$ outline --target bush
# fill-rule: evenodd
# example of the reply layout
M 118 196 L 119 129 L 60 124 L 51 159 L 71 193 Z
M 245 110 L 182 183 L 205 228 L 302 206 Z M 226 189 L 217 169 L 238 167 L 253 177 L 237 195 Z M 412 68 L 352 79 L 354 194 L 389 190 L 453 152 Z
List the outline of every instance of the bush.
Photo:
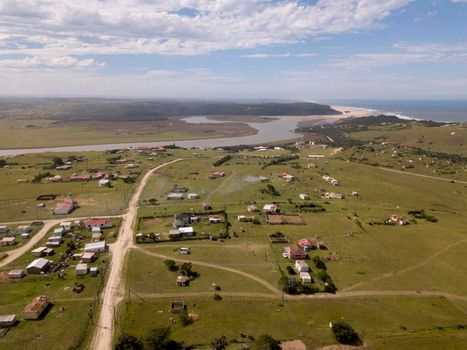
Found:
M 143 345 L 141 341 L 135 337 L 134 336 L 123 333 L 119 337 L 117 342 L 114 347 L 115 350 L 141 350 L 143 349 Z
M 289 275 L 296 275 L 296 273 L 294 269 L 290 266 L 288 265 L 286 268 Z
M 254 350 L 280 350 L 280 345 L 279 347 L 280 342 L 269 335 L 262 335 L 252 344 L 251 348 Z
M 326 270 L 326 266 L 324 262 L 322 261 L 320 257 L 316 255 L 317 256 L 314 256 L 312 260 L 316 267 L 323 270 Z
M 175 261 L 173 260 L 167 259 L 169 260 L 164 260 L 164 263 L 169 270 L 172 271 L 178 271 L 179 269 L 179 267 L 177 266 Z
M 214 346 L 216 350 L 221 350 L 225 348 L 228 344 L 227 338 L 225 336 L 221 336 L 221 337 L 214 338 L 211 342 L 212 345 Z
M 216 293 L 215 293 L 213 297 L 214 300 L 219 301 L 223 299 L 222 296 Z
M 335 339 L 339 342 L 343 344 L 351 344 L 358 340 L 358 335 L 350 325 L 343 321 L 338 321 L 334 323 L 333 323 L 331 328 L 335 337 Z

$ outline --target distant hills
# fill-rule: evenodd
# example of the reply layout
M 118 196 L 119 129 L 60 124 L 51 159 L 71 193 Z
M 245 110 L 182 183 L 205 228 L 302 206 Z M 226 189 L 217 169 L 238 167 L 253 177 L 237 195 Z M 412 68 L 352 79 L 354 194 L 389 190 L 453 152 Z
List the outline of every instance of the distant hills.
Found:
M 84 121 L 88 120 L 109 121 L 137 121 L 164 120 L 171 117 L 180 117 L 200 115 L 207 116 L 290 116 L 321 115 L 332 115 L 341 114 L 341 112 L 334 110 L 328 105 L 305 102 L 238 102 L 204 101 L 154 100 L 106 99 L 59 98 L 0 98 L 0 118 L 34 118 L 53 119 L 65 121 Z

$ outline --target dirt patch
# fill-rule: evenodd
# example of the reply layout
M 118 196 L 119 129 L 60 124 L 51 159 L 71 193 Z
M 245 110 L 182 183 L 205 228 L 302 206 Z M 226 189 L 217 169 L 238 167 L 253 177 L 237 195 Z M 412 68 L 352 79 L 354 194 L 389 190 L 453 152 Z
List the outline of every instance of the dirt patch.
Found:
M 279 224 L 304 225 L 306 224 L 301 216 L 279 215 L 266 215 L 266 220 L 268 224 L 276 225 Z
M 145 220 L 144 223 L 146 225 L 153 225 L 162 224 L 163 222 L 163 220 L 161 219 L 151 219 L 149 220 Z
M 0 283 L 4 283 L 11 282 L 13 281 L 8 277 L 8 272 L 0 272 Z
M 79 197 L 74 199 L 78 202 L 78 206 L 92 206 L 96 204 L 98 202 L 93 198 L 85 198 Z
M 280 344 L 281 349 L 284 350 L 307 350 L 306 346 L 302 340 L 298 339 L 297 340 L 282 342 Z

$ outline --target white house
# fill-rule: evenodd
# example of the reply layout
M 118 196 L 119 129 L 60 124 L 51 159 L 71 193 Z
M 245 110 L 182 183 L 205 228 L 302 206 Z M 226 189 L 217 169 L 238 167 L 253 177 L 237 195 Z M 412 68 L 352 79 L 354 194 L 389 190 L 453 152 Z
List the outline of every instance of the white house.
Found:
M 178 229 L 181 234 L 185 236 L 193 236 L 194 232 L 194 228 L 192 227 L 181 227 Z
M 276 213 L 278 210 L 278 206 L 275 204 L 265 204 L 263 207 L 263 212 L 266 213 Z
M 99 242 L 94 242 L 85 244 L 84 251 L 87 252 L 106 252 L 108 247 L 105 241 L 97 241 Z
M 299 193 L 299 198 L 303 200 L 308 200 L 309 198 L 310 197 L 306 194 L 301 193 L 300 195 Z
M 198 199 L 200 198 L 199 194 L 195 193 L 189 193 L 188 195 L 188 199 Z

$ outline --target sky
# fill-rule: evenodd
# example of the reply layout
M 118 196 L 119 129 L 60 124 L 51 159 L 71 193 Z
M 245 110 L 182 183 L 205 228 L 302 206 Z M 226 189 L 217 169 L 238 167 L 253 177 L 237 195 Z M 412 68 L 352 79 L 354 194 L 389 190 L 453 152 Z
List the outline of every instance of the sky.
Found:
M 274 99 L 315 101 L 334 99 L 448 99 L 467 100 L 467 0 L 164 0 L 0 0 L 0 96 L 55 96 L 222 99 Z

